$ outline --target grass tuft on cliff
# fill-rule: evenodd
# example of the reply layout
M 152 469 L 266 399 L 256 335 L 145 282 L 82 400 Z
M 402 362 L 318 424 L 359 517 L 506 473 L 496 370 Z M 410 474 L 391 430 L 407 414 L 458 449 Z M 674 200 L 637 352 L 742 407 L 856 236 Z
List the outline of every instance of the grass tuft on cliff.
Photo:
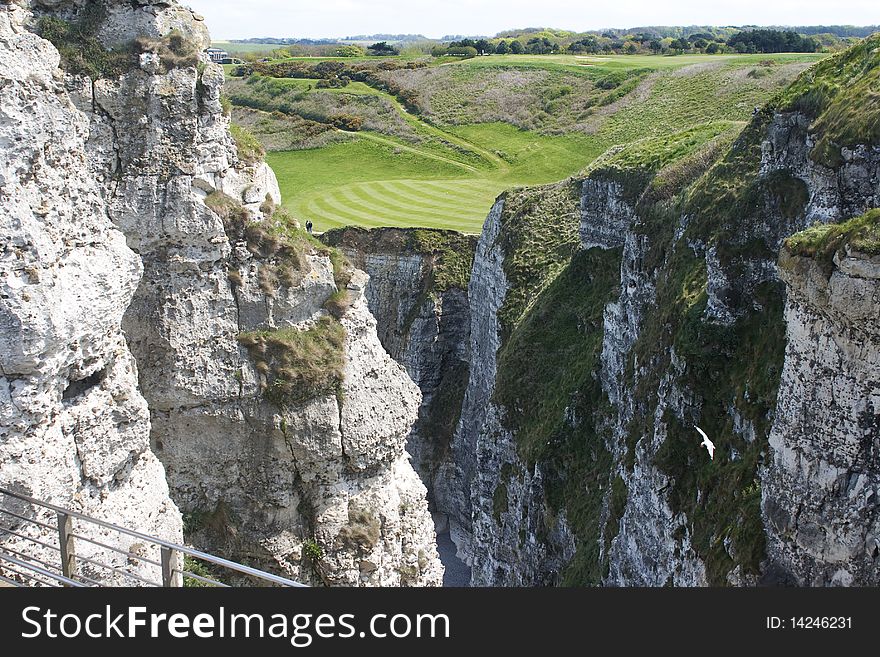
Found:
M 266 387 L 264 391 L 266 398 L 280 408 L 303 403 L 319 396 L 340 393 L 344 377 L 344 350 L 345 330 L 339 322 L 330 317 L 322 317 L 310 329 L 302 330 L 293 327 L 271 331 L 246 332 L 239 335 L 239 342 L 246 348 L 257 370 L 266 377 Z
M 785 247 L 791 255 L 814 258 L 830 268 L 836 254 L 848 250 L 856 251 L 871 256 L 880 255 L 880 209 L 875 208 L 860 216 L 840 224 L 818 224 L 792 236 L 785 241 Z
M 236 146 L 239 159 L 244 163 L 248 165 L 256 164 L 263 161 L 266 152 L 260 141 L 247 129 L 234 123 L 230 125 L 230 131 Z

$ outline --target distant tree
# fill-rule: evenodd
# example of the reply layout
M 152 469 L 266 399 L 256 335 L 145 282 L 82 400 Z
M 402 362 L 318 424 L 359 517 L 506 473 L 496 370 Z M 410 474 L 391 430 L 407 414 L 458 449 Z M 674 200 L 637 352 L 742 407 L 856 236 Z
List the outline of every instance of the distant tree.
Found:
M 638 47 L 635 42 L 630 42 L 626 45 L 625 50 L 626 54 L 635 55 L 638 51 Z
M 383 41 L 384 42 L 379 42 L 369 46 L 368 49 L 372 55 L 379 56 L 391 56 L 398 55 L 399 53 L 398 49 Z
M 655 54 L 661 53 L 662 49 L 662 45 L 660 41 L 656 39 L 650 40 L 649 46 L 650 50 Z
M 507 41 L 501 40 L 495 48 L 495 53 L 502 55 L 506 54 L 510 52 L 510 46 Z
M 706 48 L 706 54 L 717 54 L 720 50 L 720 45 L 716 42 L 710 42 Z
M 525 52 L 525 48 L 521 42 L 517 40 L 513 40 L 510 44 L 510 52 L 513 54 L 522 54 Z
M 705 39 L 699 38 L 692 41 L 692 43 L 694 48 L 702 49 L 707 47 L 708 43 Z
M 559 44 L 546 37 L 536 37 L 531 39 L 527 42 L 525 50 L 530 54 L 549 54 L 559 52 L 560 48 Z
M 589 35 L 577 41 L 576 41 L 569 45 L 569 51 L 575 53 L 586 52 L 592 54 L 596 54 L 602 50 L 597 39 L 594 35 Z
M 447 48 L 447 54 L 454 56 L 462 57 L 467 58 L 474 57 L 478 55 L 476 48 L 469 46 L 455 46 Z
M 365 55 L 366 51 L 359 46 L 353 45 L 345 45 L 339 47 L 334 50 L 334 56 L 339 57 L 360 57 Z
M 684 51 L 689 49 L 690 45 L 689 41 L 685 39 L 674 39 L 670 44 L 670 49 L 674 50 L 679 52 Z
M 792 31 L 785 31 L 761 29 L 741 32 L 734 35 L 728 40 L 728 45 L 738 52 L 755 53 L 802 52 L 817 52 L 818 44 L 812 37 L 804 37 Z
M 479 39 L 474 46 L 479 54 L 489 53 L 490 54 L 494 51 L 491 45 L 488 40 L 484 39 Z
M 432 57 L 440 57 L 448 54 L 448 47 L 441 45 L 437 45 L 432 48 L 431 53 Z

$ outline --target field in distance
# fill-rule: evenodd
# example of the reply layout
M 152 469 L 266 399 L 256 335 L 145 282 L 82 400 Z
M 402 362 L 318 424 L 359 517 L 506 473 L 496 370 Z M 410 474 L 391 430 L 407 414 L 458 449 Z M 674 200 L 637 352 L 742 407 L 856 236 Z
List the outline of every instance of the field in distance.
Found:
M 557 181 L 578 173 L 612 147 L 654 140 L 657 149 L 686 147 L 692 151 L 711 141 L 737 133 L 753 111 L 822 55 L 774 55 L 588 56 L 499 56 L 429 62 L 427 67 L 386 66 L 378 68 L 376 58 L 358 61 L 377 67 L 366 83 L 356 81 L 333 89 L 315 79 L 276 78 L 258 75 L 228 79 L 227 92 L 233 104 L 233 120 L 253 132 L 269 150 L 267 160 L 278 176 L 285 204 L 303 223 L 310 218 L 319 231 L 344 225 L 437 227 L 478 233 L 493 201 L 504 189 Z M 288 59 L 314 65 L 320 58 Z

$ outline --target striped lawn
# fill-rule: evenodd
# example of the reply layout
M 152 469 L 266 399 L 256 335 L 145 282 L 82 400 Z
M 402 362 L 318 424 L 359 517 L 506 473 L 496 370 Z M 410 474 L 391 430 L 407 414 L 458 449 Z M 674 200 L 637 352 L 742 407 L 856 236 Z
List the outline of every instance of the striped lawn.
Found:
M 488 210 L 506 185 L 487 180 L 458 179 L 454 180 L 384 180 L 344 185 L 315 193 L 297 201 L 293 211 L 298 217 L 312 219 L 318 231 L 353 224 L 371 227 L 384 226 L 412 226 L 444 228 L 473 233 L 480 232 Z

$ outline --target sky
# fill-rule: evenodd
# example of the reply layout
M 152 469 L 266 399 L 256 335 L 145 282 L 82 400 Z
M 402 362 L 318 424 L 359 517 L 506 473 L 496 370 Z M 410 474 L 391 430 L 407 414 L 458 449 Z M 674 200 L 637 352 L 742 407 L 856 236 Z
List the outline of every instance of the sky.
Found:
M 518 0 L 181 0 L 205 17 L 215 40 L 260 37 L 334 38 L 360 34 L 393 33 L 421 34 L 434 38 L 449 34 L 492 35 L 507 29 L 539 26 L 584 31 L 603 28 L 660 25 L 798 25 L 838 24 L 867 25 L 880 23 L 880 3 L 874 0 Z

